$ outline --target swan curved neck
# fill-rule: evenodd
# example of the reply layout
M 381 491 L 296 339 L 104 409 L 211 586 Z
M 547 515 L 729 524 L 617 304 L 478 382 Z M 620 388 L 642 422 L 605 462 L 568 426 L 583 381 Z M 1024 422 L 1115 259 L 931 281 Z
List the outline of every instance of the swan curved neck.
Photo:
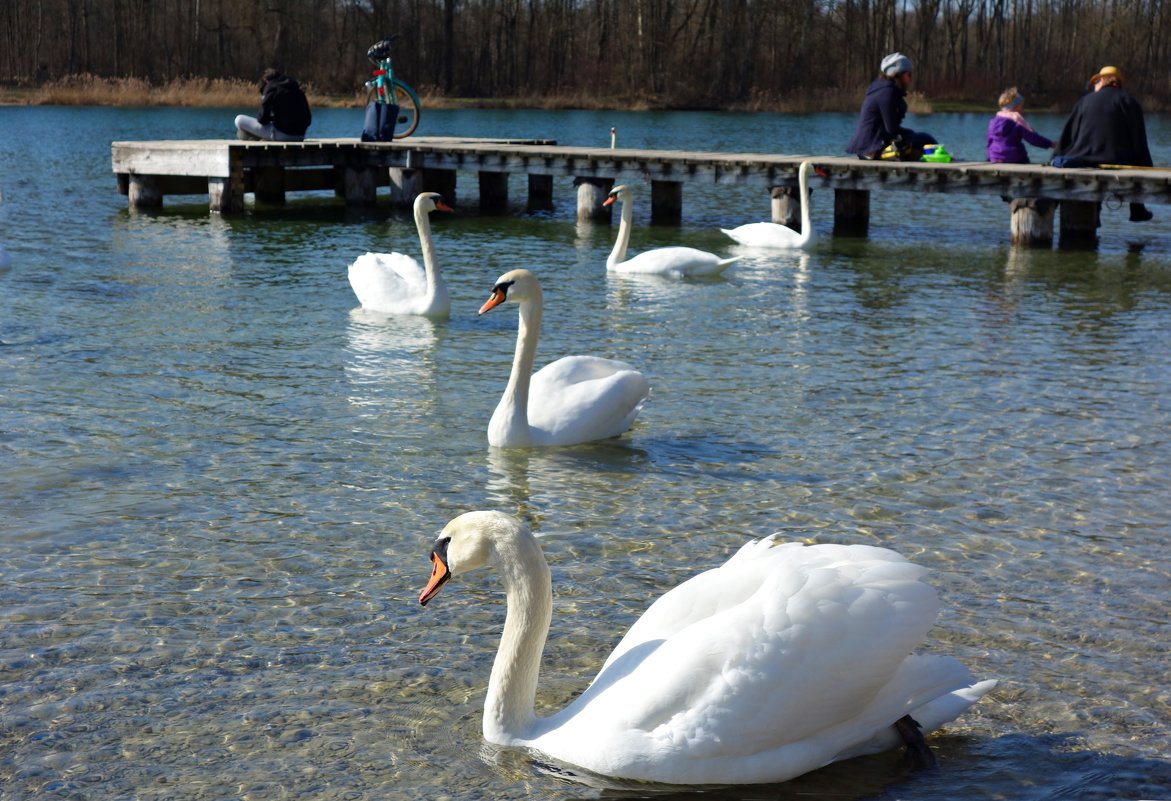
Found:
M 506 439 L 511 446 L 520 446 L 532 444 L 527 412 L 530 385 L 543 310 L 543 299 L 539 288 L 535 288 L 534 294 L 520 302 L 517 339 L 509 382 L 494 413 L 489 426 L 489 444 L 502 444 Z
M 611 268 L 625 260 L 631 234 L 633 214 L 632 203 L 625 198 L 621 202 L 621 210 L 619 232 L 613 249 L 607 260 L 607 268 Z
M 551 620 L 552 602 L 551 578 L 547 563 L 536 540 L 526 532 L 523 536 L 496 543 L 495 566 L 500 572 L 506 595 L 506 617 L 499 647 L 490 676 L 484 710 L 483 731 L 486 740 L 499 744 L 517 743 L 531 732 L 536 720 L 534 708 L 541 658 Z
M 801 208 L 801 220 L 800 243 L 803 244 L 807 243 L 812 235 L 812 226 L 807 174 L 810 167 L 808 162 L 803 162 L 799 170 L 799 193 Z
M 440 280 L 436 264 L 435 253 L 429 221 L 429 213 L 416 205 L 413 213 L 419 236 L 425 271 L 427 285 L 429 290 L 435 290 Z

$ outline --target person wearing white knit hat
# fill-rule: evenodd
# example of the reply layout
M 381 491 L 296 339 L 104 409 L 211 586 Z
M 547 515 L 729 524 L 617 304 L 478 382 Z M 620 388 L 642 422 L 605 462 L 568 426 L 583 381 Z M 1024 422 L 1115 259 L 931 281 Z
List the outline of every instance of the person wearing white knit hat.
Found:
M 880 64 L 880 75 L 868 88 L 862 105 L 856 130 L 845 151 L 866 159 L 895 157 L 904 160 L 919 160 L 925 145 L 938 143 L 932 135 L 903 127 L 902 123 L 907 111 L 906 95 L 912 80 L 913 68 L 912 59 L 896 51 L 884 57 Z

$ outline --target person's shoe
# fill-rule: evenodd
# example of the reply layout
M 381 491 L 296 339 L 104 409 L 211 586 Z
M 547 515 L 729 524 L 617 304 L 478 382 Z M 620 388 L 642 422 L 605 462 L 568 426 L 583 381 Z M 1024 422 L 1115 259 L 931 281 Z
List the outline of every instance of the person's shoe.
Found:
M 1153 213 L 1142 204 L 1131 204 L 1129 220 L 1133 222 L 1141 222 L 1153 219 Z

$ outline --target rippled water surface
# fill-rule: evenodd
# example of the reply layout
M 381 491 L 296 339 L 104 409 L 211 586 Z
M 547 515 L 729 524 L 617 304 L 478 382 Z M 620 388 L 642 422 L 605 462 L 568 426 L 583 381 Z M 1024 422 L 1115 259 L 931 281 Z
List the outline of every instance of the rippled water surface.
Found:
M 1007 210 L 999 199 L 879 193 L 869 240 L 831 237 L 832 196 L 816 193 L 811 204 L 822 241 L 811 253 L 749 254 L 720 280 L 685 282 L 608 277 L 603 266 L 615 229 L 574 222 L 573 186 L 558 184 L 554 213 L 478 216 L 474 175 L 460 175 L 460 214 L 435 219 L 437 249 L 454 299 L 451 321 L 397 319 L 356 309 L 345 267 L 365 250 L 418 252 L 410 216 L 383 205 L 366 214 L 303 199 L 221 220 L 196 196 L 154 213 L 128 214 L 110 171 L 111 140 L 223 136 L 234 112 L 0 108 L 0 241 L 13 263 L 0 277 L 0 797 L 264 799 L 551 798 L 645 795 L 649 788 L 597 789 L 571 782 L 518 753 L 482 745 L 478 719 L 503 612 L 494 577 L 476 574 L 452 583 L 426 610 L 417 605 L 434 533 L 453 515 L 493 507 L 524 516 L 540 534 L 555 577 L 554 619 L 538 703 L 553 709 L 584 687 L 620 634 L 655 596 L 761 534 L 889 546 L 931 568 L 945 608 L 924 649 L 953 654 L 1000 687 L 933 740 L 943 770 L 908 776 L 895 753 L 838 764 L 778 787 L 706 791 L 715 798 L 1171 798 L 1171 690 L 1168 685 L 1171 450 L 1171 206 L 1141 227 L 1110 207 L 1096 252 L 1009 249 Z M 486 424 L 507 378 L 515 335 L 515 306 L 475 317 L 497 275 L 522 265 L 542 279 L 547 300 L 538 363 L 575 351 L 624 358 L 648 374 L 654 393 L 631 433 L 610 443 L 544 451 L 497 451 L 486 446 Z M 419 133 L 553 137 L 567 144 L 606 144 L 613 124 L 623 145 L 837 153 L 853 122 L 847 116 L 431 112 Z M 649 187 L 642 186 L 633 248 L 679 243 L 734 253 L 718 229 L 767 217 L 768 197 L 747 189 L 686 190 L 682 228 L 647 227 Z M 977 114 L 919 119 L 957 153 L 979 156 L 985 119 Z M 317 135 L 352 135 L 356 112 L 320 111 Z M 1152 117 L 1152 140 L 1171 143 L 1171 122 Z M 1034 125 L 1054 135 L 1062 118 L 1034 114 Z

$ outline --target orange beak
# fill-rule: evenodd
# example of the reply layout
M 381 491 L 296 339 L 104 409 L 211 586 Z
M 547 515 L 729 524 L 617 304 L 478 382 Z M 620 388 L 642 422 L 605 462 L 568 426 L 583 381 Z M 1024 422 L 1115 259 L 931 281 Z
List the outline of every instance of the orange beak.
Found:
M 436 209 L 440 211 L 454 213 L 454 209 L 443 201 L 442 199 L 435 200 L 435 205 Z
M 603 207 L 607 207 L 613 204 L 616 200 L 616 196 L 610 194 L 603 203 Z
M 426 605 L 439 591 L 445 582 L 449 579 L 451 574 L 443 560 L 436 554 L 432 552 L 431 557 L 433 568 L 431 576 L 427 584 L 420 593 L 419 601 L 421 605 Z
M 504 302 L 506 298 L 506 291 L 500 287 L 495 287 L 492 292 L 489 298 L 480 308 L 478 314 L 482 315 L 486 312 Z

